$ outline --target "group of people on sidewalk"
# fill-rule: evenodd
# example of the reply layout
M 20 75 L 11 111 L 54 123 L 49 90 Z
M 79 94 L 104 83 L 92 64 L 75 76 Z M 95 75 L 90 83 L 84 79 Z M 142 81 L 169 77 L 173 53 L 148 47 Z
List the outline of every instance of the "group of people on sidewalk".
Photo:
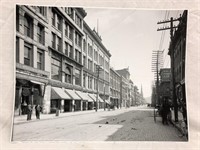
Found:
M 42 110 L 42 108 L 38 103 L 35 107 L 35 109 L 36 119 L 40 119 L 40 113 Z M 32 112 L 33 109 L 31 105 L 29 104 L 27 108 L 27 120 L 31 120 Z

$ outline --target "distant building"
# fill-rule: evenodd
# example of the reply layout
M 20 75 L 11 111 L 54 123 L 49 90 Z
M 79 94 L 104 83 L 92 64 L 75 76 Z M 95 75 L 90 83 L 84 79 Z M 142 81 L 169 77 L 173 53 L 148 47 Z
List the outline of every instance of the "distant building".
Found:
M 124 107 L 130 107 L 130 93 L 129 86 L 130 76 L 129 69 L 127 68 L 123 68 L 125 69 L 116 70 L 116 72 L 122 76 L 121 81 L 121 106 Z
M 121 75 L 120 75 L 112 68 L 110 68 L 110 101 L 112 106 L 115 107 L 120 108 L 120 89 L 121 79 Z

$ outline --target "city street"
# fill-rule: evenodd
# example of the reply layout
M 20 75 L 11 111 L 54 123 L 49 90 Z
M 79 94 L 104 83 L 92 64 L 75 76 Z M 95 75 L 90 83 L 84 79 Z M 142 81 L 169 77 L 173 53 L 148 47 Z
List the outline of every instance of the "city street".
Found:
M 184 138 L 179 136 L 180 134 L 176 128 L 171 125 L 162 125 L 160 117 L 156 123 L 154 122 L 153 115 L 153 109 L 143 106 L 139 107 L 134 107 L 108 111 L 104 111 L 94 112 L 70 116 L 63 117 L 59 117 L 54 119 L 45 119 L 41 118 L 41 120 L 29 122 L 18 124 L 14 124 L 13 129 L 13 141 L 61 141 L 124 141 L 187 141 Z

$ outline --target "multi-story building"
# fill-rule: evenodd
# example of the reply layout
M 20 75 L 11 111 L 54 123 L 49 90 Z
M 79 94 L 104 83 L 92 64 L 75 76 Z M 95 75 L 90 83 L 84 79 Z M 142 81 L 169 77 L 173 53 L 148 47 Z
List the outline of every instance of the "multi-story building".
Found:
M 134 95 L 134 85 L 132 80 L 129 81 L 130 97 L 130 106 L 134 106 L 134 100 L 135 102 Z
M 26 108 L 28 104 L 34 105 L 39 104 L 43 106 L 43 113 L 55 112 L 58 108 L 61 112 L 86 110 L 89 109 L 93 109 L 97 92 L 96 87 L 97 82 L 96 67 L 100 65 L 103 69 L 100 74 L 99 89 L 100 95 L 105 95 L 104 99 L 109 97 L 109 64 L 111 56 L 109 52 L 103 45 L 97 33 L 91 30 L 88 25 L 83 21 L 86 14 L 85 10 L 81 8 L 59 7 L 46 7 L 26 6 L 22 5 L 16 7 L 16 87 L 15 110 L 20 110 L 19 113 L 26 113 Z M 101 98 L 99 96 L 99 100 L 103 103 Z
M 176 30 L 173 35 L 172 42 L 171 40 L 169 51 L 168 53 L 170 56 L 174 61 L 173 65 L 171 62 L 172 75 L 172 80 L 174 81 L 174 85 L 172 85 L 175 93 L 173 96 L 174 99 L 173 99 L 175 110 L 175 119 L 178 120 L 178 104 L 183 110 L 183 115 L 186 123 L 187 125 L 186 103 L 185 84 L 185 64 L 186 58 L 185 60 L 186 52 L 186 41 L 187 21 L 187 10 L 185 10 L 179 20 L 178 28 Z
M 88 26 L 86 22 L 85 21 L 83 25 L 84 27 L 83 51 L 83 78 L 84 88 L 86 88 L 89 93 L 93 93 L 97 94 L 97 84 L 98 86 L 98 90 L 99 96 L 98 94 L 99 102 L 98 107 L 102 109 L 105 105 L 105 101 L 108 105 L 109 101 L 109 95 L 110 91 L 109 86 L 110 78 L 110 59 L 111 55 L 110 53 L 105 47 L 102 42 L 102 40 L 98 33 L 94 30 L 91 30 L 89 26 Z
M 117 73 L 121 75 L 121 99 L 120 97 L 121 101 L 121 107 L 129 107 L 130 105 L 130 90 L 129 86 L 130 76 L 129 69 L 127 68 L 123 68 L 125 69 L 116 70 Z
M 110 101 L 112 106 L 115 107 L 120 108 L 120 90 L 121 76 L 112 68 L 110 68 Z

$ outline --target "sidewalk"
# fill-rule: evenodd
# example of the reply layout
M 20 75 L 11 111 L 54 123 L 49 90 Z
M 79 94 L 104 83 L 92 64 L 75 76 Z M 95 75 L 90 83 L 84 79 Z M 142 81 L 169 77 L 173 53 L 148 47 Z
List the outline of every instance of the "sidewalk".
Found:
M 69 116 L 82 115 L 90 113 L 94 113 L 97 111 L 95 110 L 84 110 L 86 111 L 81 111 L 69 112 L 59 113 L 59 116 L 56 116 L 55 112 L 54 114 L 42 114 L 41 112 L 40 117 L 40 119 L 36 119 L 35 113 L 32 113 L 32 117 L 31 118 L 32 120 L 27 121 L 27 115 L 14 116 L 14 118 L 13 122 L 15 125 L 20 124 L 32 122 L 45 120 L 56 119 L 65 117 Z M 98 112 L 100 112 L 104 111 L 104 110 L 105 109 L 98 109 L 97 113 Z M 112 109 L 110 110 L 111 112 L 112 110 Z M 107 111 L 109 110 L 105 110 L 106 111 Z
M 180 131 L 182 135 L 180 136 L 186 136 L 187 139 L 188 137 L 188 129 L 187 131 L 186 126 L 181 112 L 179 110 L 178 113 L 178 122 L 175 122 L 174 113 L 173 109 L 172 111 L 172 124 Z

